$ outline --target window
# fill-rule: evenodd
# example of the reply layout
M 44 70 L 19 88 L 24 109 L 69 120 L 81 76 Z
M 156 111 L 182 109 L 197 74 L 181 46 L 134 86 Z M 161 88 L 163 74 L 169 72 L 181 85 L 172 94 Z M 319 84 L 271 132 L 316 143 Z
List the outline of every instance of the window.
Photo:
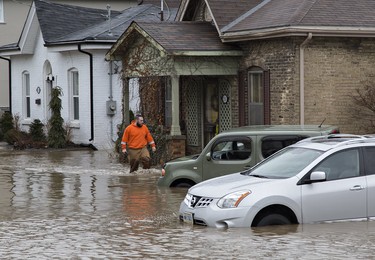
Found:
M 375 147 L 366 147 L 365 150 L 365 159 L 366 171 L 366 175 L 374 175 L 375 173 L 375 159 L 374 161 L 375 155 Z
M 171 126 L 172 122 L 172 88 L 170 79 L 168 76 L 165 81 L 165 126 Z
M 359 167 L 359 151 L 356 149 L 352 149 L 341 152 L 337 152 L 326 159 L 312 171 L 322 171 L 326 173 L 326 180 L 334 180 L 346 178 L 360 176 Z
M 0 0 L 0 23 L 4 22 L 4 9 L 3 0 Z
M 225 139 L 220 140 L 215 143 L 212 148 L 211 156 L 213 160 L 245 160 L 251 157 L 251 139 L 247 138 L 241 138 L 239 139 L 235 139 L 231 140 Z
M 263 138 L 262 141 L 262 154 L 263 158 L 267 158 L 268 157 L 279 150 L 285 147 L 293 144 L 303 139 L 307 138 L 307 136 L 290 135 L 286 135 L 284 136 L 268 136 Z
M 248 79 L 247 81 L 248 87 L 249 117 L 249 125 L 259 125 L 268 124 L 269 118 L 269 98 L 268 76 L 269 72 L 265 73 L 265 71 L 258 67 L 254 67 L 249 70 L 247 75 Z
M 31 107 L 30 96 L 30 77 L 29 72 L 25 71 L 27 72 L 23 72 L 22 76 L 22 80 L 24 97 L 24 111 L 23 111 L 26 118 L 30 118 L 31 116 L 31 110 L 30 105 Z
M 69 80 L 71 95 L 71 118 L 74 120 L 79 120 L 79 74 L 77 70 L 75 69 L 71 69 L 69 72 Z

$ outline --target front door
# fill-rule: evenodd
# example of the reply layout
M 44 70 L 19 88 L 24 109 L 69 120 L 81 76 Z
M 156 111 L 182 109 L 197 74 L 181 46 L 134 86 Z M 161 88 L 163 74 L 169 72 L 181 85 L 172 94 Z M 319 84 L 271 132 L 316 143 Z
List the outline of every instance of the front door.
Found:
M 204 128 L 204 146 L 206 146 L 211 139 L 219 132 L 219 106 L 218 87 L 216 81 L 212 80 L 213 81 L 207 81 L 206 85 L 204 89 L 204 124 L 203 122 Z
M 330 156 L 311 171 L 322 171 L 326 173 L 326 181 L 304 185 L 302 185 L 302 210 L 303 222 L 306 223 L 344 219 L 351 219 L 364 218 L 367 216 L 366 207 L 367 186 L 366 181 L 366 177 L 360 175 L 359 149 L 352 149 L 340 152 Z

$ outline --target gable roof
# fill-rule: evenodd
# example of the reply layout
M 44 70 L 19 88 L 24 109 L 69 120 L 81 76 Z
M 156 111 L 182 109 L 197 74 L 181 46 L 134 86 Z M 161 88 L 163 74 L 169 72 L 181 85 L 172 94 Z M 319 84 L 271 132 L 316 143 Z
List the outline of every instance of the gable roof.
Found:
M 333 26 L 356 27 L 375 27 L 375 1 L 371 0 L 334 0 L 287 0 L 279 1 L 265 0 L 260 4 L 264 4 L 252 12 L 245 16 L 234 21 L 232 25 L 228 24 L 226 28 L 223 28 L 223 32 L 229 32 L 267 28 L 282 26 Z M 216 2 L 215 0 L 211 0 L 210 2 Z M 218 4 L 214 3 L 214 7 Z
M 305 36 L 308 32 L 317 33 L 316 35 L 351 36 L 375 37 L 375 0 L 262 0 L 234 0 L 230 1 L 222 0 L 205 0 L 207 6 L 217 30 L 220 36 L 223 41 L 239 41 L 253 39 L 291 35 L 296 35 Z M 181 10 L 194 7 L 198 1 L 192 0 L 185 0 L 179 12 L 183 15 Z M 179 20 L 184 20 L 183 16 Z
M 160 17 L 157 15 L 160 10 L 160 8 L 154 5 L 149 4 L 145 4 L 126 9 L 115 16 L 111 17 L 111 27 L 109 27 L 109 21 L 107 20 L 95 24 L 90 27 L 86 28 L 67 34 L 55 39 L 54 44 L 60 44 L 64 42 L 84 41 L 100 41 L 115 42 L 122 34 L 126 30 L 133 20 L 138 20 L 156 23 L 160 21 Z M 171 9 L 170 19 L 174 19 L 177 9 Z
M 151 22 L 156 22 L 160 21 L 159 12 L 160 14 L 160 7 L 150 4 L 143 4 L 133 7 L 128 8 L 122 11 L 111 11 L 111 21 L 107 20 L 108 13 L 108 9 L 95 9 L 63 4 L 53 3 L 43 0 L 34 0 L 30 10 L 18 43 L 8 44 L 0 47 L 0 52 L 11 55 L 22 53 L 32 53 L 33 48 L 30 43 L 35 44 L 35 39 L 39 26 L 46 46 L 61 45 L 83 43 L 103 43 L 111 46 L 122 34 L 134 19 Z M 174 20 L 177 10 L 170 7 L 167 19 Z M 28 40 L 27 51 L 23 50 L 24 42 Z
M 208 22 L 194 22 L 190 21 L 184 22 L 159 22 L 157 23 L 141 22 L 134 21 L 113 46 L 106 56 L 107 59 L 110 59 L 121 54 L 125 44 L 129 44 L 132 34 L 137 33 L 142 35 L 158 48 L 171 55 L 195 55 L 192 53 L 197 53 L 208 56 L 213 55 L 226 55 L 235 56 L 241 53 L 240 48 L 234 45 L 222 43 L 214 26 Z
M 39 23 L 45 43 L 47 44 L 51 43 L 67 34 L 93 26 L 95 24 L 107 21 L 106 20 L 107 10 L 90 8 L 48 2 L 43 0 L 34 0 L 36 12 Z M 118 11 L 112 11 L 113 16 L 120 14 Z

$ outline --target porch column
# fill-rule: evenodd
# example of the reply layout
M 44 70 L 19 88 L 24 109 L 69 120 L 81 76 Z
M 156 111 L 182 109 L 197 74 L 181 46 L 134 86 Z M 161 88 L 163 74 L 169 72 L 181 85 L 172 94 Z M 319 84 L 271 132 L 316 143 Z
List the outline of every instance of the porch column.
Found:
M 171 130 L 170 135 L 173 136 L 177 135 L 181 135 L 179 120 L 179 112 L 180 114 L 179 107 L 179 75 L 172 75 L 171 77 L 172 107 L 172 119 Z
M 124 79 L 123 84 L 124 91 L 123 92 L 123 101 L 124 99 L 123 108 L 123 121 L 125 124 L 125 126 L 129 125 L 132 119 L 129 118 L 129 78 L 125 78 L 127 79 Z

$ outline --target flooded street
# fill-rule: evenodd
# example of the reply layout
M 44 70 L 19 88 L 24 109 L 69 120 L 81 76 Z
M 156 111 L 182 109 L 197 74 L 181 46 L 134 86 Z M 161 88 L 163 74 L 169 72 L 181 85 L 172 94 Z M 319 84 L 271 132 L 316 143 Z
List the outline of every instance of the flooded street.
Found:
M 177 216 L 180 203 L 186 194 L 186 189 L 162 189 L 157 187 L 156 183 L 159 177 L 159 169 L 141 170 L 136 173 L 129 174 L 128 166 L 120 164 L 109 152 L 84 150 L 68 151 L 47 150 L 15 151 L 2 148 L 0 152 L 0 253 L 1 259 L 165 259 L 260 259 L 264 258 L 277 259 L 372 259 L 375 252 L 375 222 L 347 222 L 324 224 L 271 227 L 256 229 L 231 229 L 223 230 L 211 228 L 195 227 L 180 223 Z

